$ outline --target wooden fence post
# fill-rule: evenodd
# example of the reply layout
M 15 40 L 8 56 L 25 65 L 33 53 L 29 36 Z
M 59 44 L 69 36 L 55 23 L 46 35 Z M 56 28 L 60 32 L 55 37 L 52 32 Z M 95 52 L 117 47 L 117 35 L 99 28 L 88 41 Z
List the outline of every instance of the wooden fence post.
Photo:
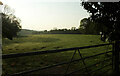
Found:
M 115 43 L 113 45 L 113 70 L 115 74 L 119 74 L 119 53 L 120 47 L 119 46 L 120 42 L 119 41 L 115 41 Z

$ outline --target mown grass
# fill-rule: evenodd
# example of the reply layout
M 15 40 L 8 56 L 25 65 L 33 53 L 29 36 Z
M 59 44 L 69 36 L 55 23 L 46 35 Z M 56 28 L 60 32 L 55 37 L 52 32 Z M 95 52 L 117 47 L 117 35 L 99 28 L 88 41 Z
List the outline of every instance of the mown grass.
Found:
M 60 49 L 64 48 L 79 47 L 86 46 L 100 44 L 105 43 L 101 41 L 100 40 L 100 36 L 96 35 L 88 35 L 70 34 L 42 34 L 40 35 L 31 35 L 27 37 L 22 37 L 16 38 L 13 40 L 12 41 L 7 39 L 3 39 L 3 54 L 18 53 L 24 52 L 37 51 L 42 51 L 54 49 Z M 65 61 L 70 61 L 71 58 L 74 52 L 74 50 L 71 50 L 71 51 L 55 53 L 53 54 L 49 54 L 34 56 L 30 56 L 17 58 L 7 59 L 3 60 L 3 75 L 7 75 L 12 74 L 16 72 L 19 72 L 25 70 L 31 69 L 33 68 L 46 66 L 54 64 Z M 107 46 L 103 46 L 101 47 L 93 48 L 80 50 L 80 53 L 81 51 L 83 57 L 94 55 L 100 53 L 105 52 L 111 49 L 112 48 Z M 65 72 L 66 68 L 69 65 L 60 65 L 60 66 L 53 68 L 49 69 L 46 71 L 40 71 L 32 73 L 30 74 L 62 74 Z M 99 56 L 85 60 L 85 62 L 87 66 L 105 59 L 105 58 L 109 58 L 105 55 L 100 55 L 102 56 Z M 81 69 L 79 68 L 84 67 L 83 63 L 80 61 L 78 62 L 71 63 L 72 66 L 70 68 L 68 72 L 72 71 L 76 69 Z M 94 66 L 96 67 L 90 69 L 90 70 L 92 69 L 93 70 L 102 66 L 104 65 L 102 64 L 98 65 Z M 79 59 L 80 57 L 78 53 L 77 52 L 74 58 L 75 59 Z M 108 63 L 110 63 L 109 61 Z

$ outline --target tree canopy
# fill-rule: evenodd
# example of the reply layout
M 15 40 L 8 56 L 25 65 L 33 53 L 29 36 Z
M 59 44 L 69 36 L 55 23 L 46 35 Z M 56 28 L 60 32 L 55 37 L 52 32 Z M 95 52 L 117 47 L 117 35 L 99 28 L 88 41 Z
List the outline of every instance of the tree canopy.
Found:
M 14 15 L 14 11 L 7 5 L 5 5 L 4 8 L 5 9 L 1 12 L 3 12 L 2 15 L 2 36 L 11 40 L 13 39 L 13 37 L 17 36 L 17 32 L 19 32 L 21 28 L 20 21 L 21 20 Z
M 96 28 L 97 23 L 90 21 L 90 19 L 89 18 L 85 18 L 81 20 L 80 23 L 80 28 L 78 28 L 84 32 L 84 34 L 99 34 L 100 30 L 99 31 L 97 26 Z
M 82 2 L 82 5 L 86 11 L 90 13 L 90 17 L 88 18 L 93 22 L 95 22 L 100 23 L 96 26 L 100 27 L 102 28 L 100 28 L 103 35 L 102 37 L 104 38 L 103 40 L 107 39 L 107 37 L 109 41 L 119 40 L 120 38 L 120 32 L 119 28 L 120 30 L 120 24 L 119 26 L 120 22 L 120 7 L 119 9 L 120 5 L 120 2 Z

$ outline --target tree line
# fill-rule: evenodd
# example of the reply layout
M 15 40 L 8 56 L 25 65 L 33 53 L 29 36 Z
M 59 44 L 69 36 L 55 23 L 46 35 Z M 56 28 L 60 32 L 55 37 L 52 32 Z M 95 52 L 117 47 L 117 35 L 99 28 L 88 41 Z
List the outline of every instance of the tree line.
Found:
M 38 32 L 33 32 L 33 34 L 85 34 L 98 35 L 99 34 L 101 30 L 100 31 L 100 27 L 97 27 L 98 24 L 94 22 L 92 22 L 87 18 L 85 18 L 80 21 L 80 26 L 78 28 L 74 27 L 71 27 L 71 29 L 63 28 L 65 29 L 59 29 L 55 28 L 49 31 L 46 30 Z

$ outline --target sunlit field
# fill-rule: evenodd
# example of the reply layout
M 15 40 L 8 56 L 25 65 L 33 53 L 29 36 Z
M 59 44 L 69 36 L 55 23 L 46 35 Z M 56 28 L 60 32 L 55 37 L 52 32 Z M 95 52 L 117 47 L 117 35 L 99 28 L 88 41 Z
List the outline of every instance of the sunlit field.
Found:
M 71 34 L 41 34 L 39 35 L 31 35 L 22 37 L 14 38 L 14 40 L 3 39 L 3 54 L 18 53 L 26 52 L 37 51 L 53 50 L 60 49 L 76 47 L 79 47 L 93 45 L 101 44 L 105 43 L 100 40 L 100 36 L 96 35 L 89 35 Z M 7 75 L 22 71 L 31 69 L 39 67 L 42 67 L 58 63 L 66 61 L 70 61 L 71 58 L 74 52 L 74 50 L 71 50 L 71 51 L 55 53 L 51 54 L 46 54 L 42 55 L 32 56 L 23 57 L 7 59 L 3 60 L 3 75 Z M 101 47 L 93 48 L 80 50 L 80 53 L 81 51 L 83 57 L 89 56 L 104 52 L 108 51 L 112 48 L 109 46 L 103 46 Z M 31 73 L 32 74 L 64 74 L 66 69 L 68 65 L 66 63 L 65 65 L 61 65 L 56 67 L 41 71 L 39 71 Z M 98 62 L 107 58 L 106 54 L 92 58 L 88 59 L 85 60 L 86 65 L 90 65 L 94 63 Z M 71 65 L 68 71 L 69 72 L 79 69 L 83 67 L 84 67 L 82 61 L 77 62 L 71 63 Z M 100 67 L 104 65 L 106 63 L 102 63 L 100 64 L 95 66 L 88 70 L 92 70 Z M 77 53 L 74 58 L 75 59 L 79 59 L 80 57 L 78 53 Z M 105 70 L 103 68 L 99 73 Z M 81 73 L 81 74 L 86 72 L 78 72 Z M 108 63 L 110 63 L 109 61 Z
M 101 41 L 100 40 L 100 36 L 96 35 L 87 35 L 71 34 L 42 34 L 40 35 L 33 35 L 22 37 L 16 38 L 13 40 L 3 39 L 3 53 L 7 54 L 8 53 L 15 53 L 35 51 L 45 50 L 58 49 L 66 48 L 77 47 L 92 45 L 104 43 Z

